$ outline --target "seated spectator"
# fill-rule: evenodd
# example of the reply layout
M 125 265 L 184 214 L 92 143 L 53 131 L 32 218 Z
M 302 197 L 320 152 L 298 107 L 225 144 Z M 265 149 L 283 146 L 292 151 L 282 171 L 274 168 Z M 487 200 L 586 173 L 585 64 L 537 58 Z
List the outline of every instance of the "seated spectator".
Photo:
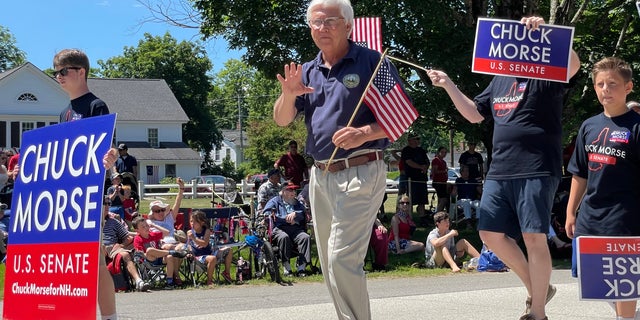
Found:
M 298 257 L 297 258 L 297 276 L 302 277 L 306 276 L 306 266 L 311 260 L 311 247 L 310 236 L 306 232 L 305 206 L 296 198 L 296 190 L 300 186 L 289 184 L 281 191 L 281 195 L 275 197 L 268 201 L 265 206 L 263 212 L 265 216 L 270 215 L 274 223 L 273 234 L 273 238 L 276 242 L 280 252 L 285 276 L 289 276 L 293 275 L 290 264 L 293 252 L 293 243 L 297 246 Z
M 257 208 L 258 212 L 261 212 L 268 201 L 279 194 L 282 188 L 280 183 L 281 177 L 280 171 L 277 169 L 271 169 L 268 173 L 268 180 L 261 184 L 257 192 L 257 197 L 258 203 Z
M 115 213 L 119 215 L 122 221 L 124 221 L 125 217 L 123 206 L 124 195 L 124 191 L 122 191 L 122 176 L 118 173 L 114 173 L 111 178 L 112 185 L 108 188 L 106 193 L 108 201 L 110 204 L 109 211 Z
M 137 233 L 134 239 L 134 248 L 138 251 L 142 252 L 148 262 L 157 265 L 166 264 L 167 283 L 165 289 L 172 289 L 182 284 L 178 273 L 182 258 L 186 257 L 188 251 L 165 250 L 159 248 L 159 243 L 163 237 L 162 233 L 150 231 L 150 228 L 146 220 L 142 217 L 136 217 L 132 223 Z
M 376 219 L 372 229 L 372 232 L 369 244 L 374 252 L 375 256 L 373 261 L 372 266 L 373 271 L 385 271 L 388 260 L 388 246 L 389 238 L 388 231 L 379 219 Z
M 9 158 L 8 153 L 10 153 L 6 150 L 0 152 L 0 189 L 1 189 L 6 185 L 9 180 L 9 173 L 7 167 Z
M 176 178 L 176 182 L 179 186 L 179 190 L 173 205 L 170 209 L 168 204 L 164 203 L 160 200 L 152 201 L 149 206 L 150 210 L 148 217 L 147 223 L 150 227 L 151 231 L 160 232 L 164 235 L 163 236 L 160 246 L 161 249 L 168 250 L 183 250 L 186 246 L 181 243 L 176 239 L 175 232 L 175 224 L 183 196 L 184 188 L 184 182 L 180 177 Z
M 123 207 L 125 215 L 124 219 L 127 223 L 130 227 L 132 220 L 137 213 L 136 202 L 132 195 L 132 191 L 131 186 L 127 185 L 123 185 L 122 189 L 124 193 Z
M 459 235 L 455 229 L 449 229 L 450 225 L 449 217 L 447 212 L 439 211 L 434 216 L 434 221 L 436 226 L 428 235 L 425 248 L 426 266 L 430 268 L 437 267 L 443 267 L 446 262 L 453 272 L 461 272 L 458 264 L 467 253 L 473 258 L 479 258 L 480 254 L 466 239 L 461 239 L 455 243 L 455 236 Z
M 10 216 L 5 214 L 7 209 L 7 205 L 3 203 L 0 203 L 0 255 L 3 259 L 6 254 L 6 246 L 8 242 L 8 232 L 10 224 Z
M 391 231 L 389 235 L 388 250 L 389 250 L 398 254 L 402 254 L 422 250 L 424 249 L 424 244 L 418 241 L 411 240 L 411 235 L 415 228 L 415 224 L 411 217 L 410 199 L 407 195 L 403 195 L 398 203 L 397 213 L 391 218 Z
M 136 284 L 136 290 L 141 291 L 147 291 L 150 285 L 144 282 L 143 282 L 133 261 L 131 253 L 133 245 L 134 236 L 117 220 L 110 215 L 109 209 L 108 205 L 104 205 L 103 216 L 104 218 L 102 242 L 107 256 L 111 260 L 115 259 L 116 255 L 120 255 L 123 261 L 125 262 L 127 271 Z
M 481 183 L 477 182 L 477 180 L 471 180 L 469 177 L 469 168 L 466 166 L 462 166 L 460 170 L 461 177 L 457 178 L 454 186 L 450 195 L 457 197 L 457 205 L 461 206 L 465 217 L 460 221 L 472 219 L 472 208 L 477 209 L 479 205 L 478 195 L 482 192 L 482 188 Z
M 213 285 L 213 276 L 216 267 L 219 262 L 225 261 L 225 270 L 221 274 L 227 283 L 232 283 L 232 279 L 230 275 L 232 256 L 230 248 L 219 248 L 218 246 L 212 247 L 209 240 L 211 235 L 211 230 L 206 215 L 203 211 L 197 210 L 190 215 L 190 222 L 191 228 L 187 233 L 187 243 L 191 252 L 198 261 L 207 267 L 207 286 Z

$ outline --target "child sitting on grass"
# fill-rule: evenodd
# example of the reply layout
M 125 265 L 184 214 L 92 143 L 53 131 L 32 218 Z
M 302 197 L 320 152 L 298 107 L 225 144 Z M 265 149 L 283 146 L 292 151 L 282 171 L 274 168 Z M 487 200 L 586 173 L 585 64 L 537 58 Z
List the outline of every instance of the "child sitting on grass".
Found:
M 472 258 L 476 258 L 480 256 L 479 252 L 465 239 L 461 239 L 456 242 L 454 237 L 458 235 L 457 229 L 449 229 L 450 225 L 449 217 L 447 212 L 439 211 L 434 216 L 434 221 L 436 226 L 428 235 L 425 248 L 426 266 L 430 268 L 439 267 L 443 267 L 446 262 L 454 273 L 461 272 L 458 264 L 463 257 L 468 253 Z

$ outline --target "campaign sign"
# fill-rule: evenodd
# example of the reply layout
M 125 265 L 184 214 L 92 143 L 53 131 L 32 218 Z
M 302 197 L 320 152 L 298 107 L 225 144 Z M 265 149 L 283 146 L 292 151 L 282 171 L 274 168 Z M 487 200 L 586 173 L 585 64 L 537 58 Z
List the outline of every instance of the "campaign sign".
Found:
M 636 300 L 640 299 L 640 237 L 593 237 L 582 236 L 577 238 L 577 251 L 578 255 L 577 264 L 581 300 L 596 300 L 615 301 Z
M 41 128 L 25 132 L 22 137 L 19 166 L 20 170 L 13 192 L 5 277 L 3 319 L 95 319 L 97 298 L 98 266 L 100 255 L 100 239 L 105 172 L 102 160 L 111 145 L 116 115 L 111 114 Z
M 564 82 L 568 82 L 570 78 L 568 67 L 573 38 L 574 28 L 565 26 L 541 25 L 537 30 L 528 30 L 525 25 L 518 21 L 495 19 L 478 18 L 472 66 L 473 72 L 497 75 L 504 75 Z

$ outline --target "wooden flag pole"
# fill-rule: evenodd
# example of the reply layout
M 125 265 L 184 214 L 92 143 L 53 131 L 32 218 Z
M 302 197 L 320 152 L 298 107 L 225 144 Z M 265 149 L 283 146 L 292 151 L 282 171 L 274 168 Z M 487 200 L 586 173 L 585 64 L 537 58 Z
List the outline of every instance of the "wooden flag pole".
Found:
M 380 58 L 380 60 L 377 65 L 357 105 L 353 112 L 349 121 L 346 127 L 350 127 L 352 123 L 355 118 L 356 114 L 365 98 L 366 94 L 370 87 L 377 73 L 380 68 L 388 49 L 385 49 Z M 338 150 L 339 146 L 335 146 L 334 150 L 330 158 L 327 163 L 323 174 L 326 175 L 333 159 Z
M 389 59 L 395 60 L 412 66 L 422 70 L 425 71 L 429 71 L 432 69 L 428 69 L 420 66 L 414 63 L 398 58 L 392 56 L 388 56 Z

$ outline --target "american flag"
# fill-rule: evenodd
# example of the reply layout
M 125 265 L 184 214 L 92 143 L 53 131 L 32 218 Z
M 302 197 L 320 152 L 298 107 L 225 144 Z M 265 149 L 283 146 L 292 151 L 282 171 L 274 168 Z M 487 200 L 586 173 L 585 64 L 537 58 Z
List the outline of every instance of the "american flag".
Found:
M 388 60 L 386 58 L 382 63 L 378 72 L 366 93 L 364 100 L 374 114 L 377 121 L 380 126 L 385 132 L 387 136 L 392 142 L 398 139 L 414 121 L 418 117 L 418 113 L 405 93 L 395 75 L 391 73 Z
M 351 37 L 353 41 L 357 44 L 377 51 L 382 53 L 382 44 L 381 21 L 381 17 L 364 17 L 362 18 L 355 18 L 354 20 Z

